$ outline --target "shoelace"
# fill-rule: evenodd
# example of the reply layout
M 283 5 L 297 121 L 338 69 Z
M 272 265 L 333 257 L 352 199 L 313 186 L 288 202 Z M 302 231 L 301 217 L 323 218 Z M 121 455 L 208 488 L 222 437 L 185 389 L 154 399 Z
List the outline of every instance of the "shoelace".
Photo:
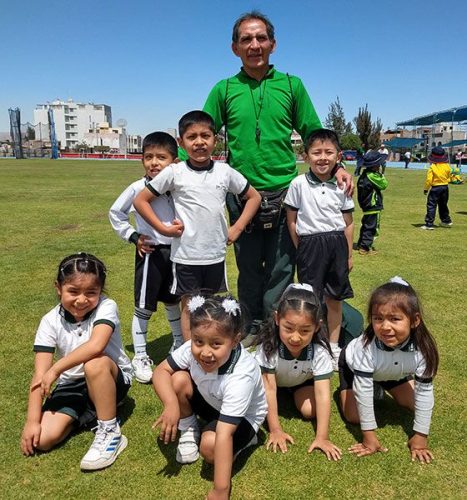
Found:
M 109 433 L 114 431 L 114 429 L 110 427 L 106 427 L 102 424 L 98 422 L 98 425 L 90 430 L 95 431 L 96 429 L 94 443 L 93 441 L 92 447 L 99 449 L 103 449 L 106 444 L 106 440 Z

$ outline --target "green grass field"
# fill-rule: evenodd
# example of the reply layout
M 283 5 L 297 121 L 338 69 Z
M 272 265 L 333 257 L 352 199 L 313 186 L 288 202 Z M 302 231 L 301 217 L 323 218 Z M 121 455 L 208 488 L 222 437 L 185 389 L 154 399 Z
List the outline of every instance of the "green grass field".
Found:
M 27 406 L 28 387 L 33 370 L 32 344 L 39 319 L 56 304 L 53 283 L 57 265 L 65 255 L 79 251 L 91 252 L 103 259 L 108 268 L 107 292 L 119 305 L 126 350 L 132 355 L 130 326 L 133 309 L 133 245 L 126 244 L 113 233 L 107 218 L 109 206 L 127 185 L 142 174 L 141 164 L 131 162 L 24 160 L 0 160 L 0 216 L 2 221 L 0 266 L 3 293 L 0 308 L 2 324 L 0 358 L 3 371 L 0 381 L 2 400 L 0 408 L 1 422 L 0 489 L 2 498 L 146 498 L 179 499 L 203 498 L 211 486 L 212 468 L 200 461 L 190 466 L 179 467 L 175 461 L 175 446 L 162 446 L 156 440 L 151 425 L 162 408 L 151 387 L 135 383 L 123 408 L 123 431 L 129 440 L 129 446 L 110 469 L 88 474 L 80 472 L 79 463 L 94 438 L 90 432 L 81 432 L 50 453 L 24 459 L 20 452 L 19 442 Z M 299 418 L 289 400 L 282 401 L 281 417 L 284 430 L 294 436 L 296 443 L 288 454 L 274 454 L 261 447 L 241 456 L 234 468 L 232 499 L 331 498 L 467 498 L 465 438 L 466 419 L 466 385 L 465 296 L 467 225 L 467 186 L 451 186 L 449 204 L 454 224 L 450 229 L 439 228 L 430 232 L 418 229 L 424 220 L 423 171 L 387 169 L 389 186 L 386 192 L 381 237 L 376 244 L 379 254 L 370 256 L 354 255 L 354 268 L 351 279 L 355 294 L 352 304 L 363 312 L 370 290 L 396 274 L 403 276 L 417 289 L 423 301 L 426 321 L 438 341 L 441 361 L 439 373 L 435 380 L 435 401 L 430 440 L 435 459 L 431 465 L 412 464 L 406 444 L 413 417 L 394 405 L 388 396 L 376 406 L 380 441 L 389 449 L 388 453 L 359 459 L 346 452 L 339 463 L 329 463 L 319 451 L 308 456 L 306 451 L 314 433 L 312 425 Z M 171 341 L 163 314 L 158 312 L 150 324 L 149 351 L 156 363 L 165 357 Z M 331 440 L 345 450 L 359 438 L 359 427 L 346 426 L 339 415 L 334 398 L 330 431 Z M 235 264 L 230 250 L 228 263 L 231 289 L 235 294 Z M 357 234 L 361 214 L 357 208 L 355 215 Z M 334 391 L 338 382 L 335 375 L 332 382 Z

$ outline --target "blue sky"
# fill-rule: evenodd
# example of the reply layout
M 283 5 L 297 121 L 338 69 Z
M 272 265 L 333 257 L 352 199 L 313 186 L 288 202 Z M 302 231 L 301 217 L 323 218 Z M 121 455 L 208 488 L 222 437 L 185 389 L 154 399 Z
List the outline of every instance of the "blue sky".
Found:
M 111 105 L 114 122 L 119 118 L 126 118 L 129 133 L 145 134 L 154 130 L 175 127 L 180 116 L 187 111 L 201 107 L 213 83 L 237 72 L 241 61 L 231 53 L 231 29 L 235 19 L 243 12 L 256 8 L 268 15 L 276 27 L 277 48 L 270 61 L 279 69 L 301 77 L 322 120 L 327 114 L 329 104 L 339 97 L 348 121 L 355 116 L 359 107 L 367 103 L 373 117 L 380 117 L 385 127 L 393 127 L 395 122 L 434 111 L 467 104 L 467 39 L 465 31 L 467 4 L 466 0 L 395 0 L 387 3 L 376 0 L 279 1 L 175 0 L 170 2 L 157 0 L 112 1 L 106 0 L 16 1 L 0 0 L 0 44 L 1 50 L 0 77 L 0 131 L 9 131 L 8 107 L 20 107 L 23 121 L 32 121 L 34 105 L 60 98 Z

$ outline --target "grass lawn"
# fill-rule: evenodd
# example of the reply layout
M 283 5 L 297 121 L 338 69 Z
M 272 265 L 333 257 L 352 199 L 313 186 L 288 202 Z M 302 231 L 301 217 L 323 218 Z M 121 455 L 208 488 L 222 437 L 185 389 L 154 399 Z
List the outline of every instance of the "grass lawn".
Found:
M 125 244 L 113 232 L 106 216 L 110 205 L 127 185 L 143 173 L 138 162 L 98 161 L 0 160 L 0 216 L 2 221 L 0 265 L 3 293 L 0 304 L 1 330 L 0 360 L 4 370 L 0 379 L 0 391 L 2 395 L 0 436 L 2 447 L 0 458 L 0 485 L 3 498 L 142 498 L 181 499 L 202 498 L 211 487 L 212 469 L 201 461 L 181 468 L 175 461 L 175 445 L 159 445 L 150 426 L 160 412 L 161 406 L 151 387 L 134 383 L 122 413 L 123 431 L 129 440 L 129 446 L 110 469 L 88 474 L 80 472 L 79 462 L 94 438 L 90 432 L 80 432 L 50 453 L 24 459 L 18 447 L 27 407 L 28 387 L 33 371 L 33 340 L 40 318 L 56 304 L 53 283 L 57 265 L 64 256 L 79 251 L 95 253 L 108 267 L 108 294 L 119 304 L 125 347 L 132 357 L 130 326 L 133 309 L 133 245 Z M 426 322 L 437 339 L 441 361 L 439 373 L 435 380 L 435 401 L 430 440 L 435 459 L 431 465 L 412 464 L 406 443 L 413 416 L 394 405 L 390 397 L 376 404 L 380 442 L 390 449 L 387 453 L 359 459 L 346 452 L 339 463 L 329 463 L 319 451 L 308 456 L 306 451 L 314 434 L 312 424 L 299 419 L 290 400 L 283 400 L 281 415 L 284 430 L 294 436 L 296 443 L 287 454 L 273 454 L 260 447 L 241 456 L 234 468 L 232 499 L 271 498 L 467 498 L 465 446 L 463 442 L 467 424 L 465 399 L 466 391 L 465 291 L 467 227 L 467 186 L 451 186 L 449 204 L 454 224 L 452 228 L 423 231 L 418 228 L 424 221 L 423 171 L 387 169 L 389 186 L 385 194 L 385 209 L 382 219 L 382 237 L 375 243 L 380 253 L 370 256 L 354 255 L 354 268 L 351 279 L 355 294 L 352 304 L 363 312 L 370 290 L 397 273 L 411 282 L 422 298 Z M 148 338 L 150 354 L 157 363 L 165 357 L 171 342 L 168 325 L 162 312 L 158 312 L 151 322 Z M 333 401 L 330 437 L 344 451 L 359 438 L 359 427 L 344 425 Z M 230 249 L 228 264 L 231 289 L 235 293 L 235 263 Z M 359 229 L 360 213 L 358 207 L 355 214 L 357 234 Z M 333 391 L 337 386 L 337 378 L 333 376 Z

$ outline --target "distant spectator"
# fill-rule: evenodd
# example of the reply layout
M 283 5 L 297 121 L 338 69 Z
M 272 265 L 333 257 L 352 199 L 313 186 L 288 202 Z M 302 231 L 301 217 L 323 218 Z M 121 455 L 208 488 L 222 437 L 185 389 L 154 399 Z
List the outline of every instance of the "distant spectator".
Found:
M 384 143 L 382 143 L 378 151 L 378 152 L 380 155 L 384 155 L 384 159 L 381 164 L 381 173 L 384 175 L 386 167 L 386 161 L 389 155 L 389 152 Z
M 412 152 L 408 151 L 403 155 L 403 160 L 405 164 L 405 169 L 407 169 L 409 164 L 411 160 L 411 153 Z

